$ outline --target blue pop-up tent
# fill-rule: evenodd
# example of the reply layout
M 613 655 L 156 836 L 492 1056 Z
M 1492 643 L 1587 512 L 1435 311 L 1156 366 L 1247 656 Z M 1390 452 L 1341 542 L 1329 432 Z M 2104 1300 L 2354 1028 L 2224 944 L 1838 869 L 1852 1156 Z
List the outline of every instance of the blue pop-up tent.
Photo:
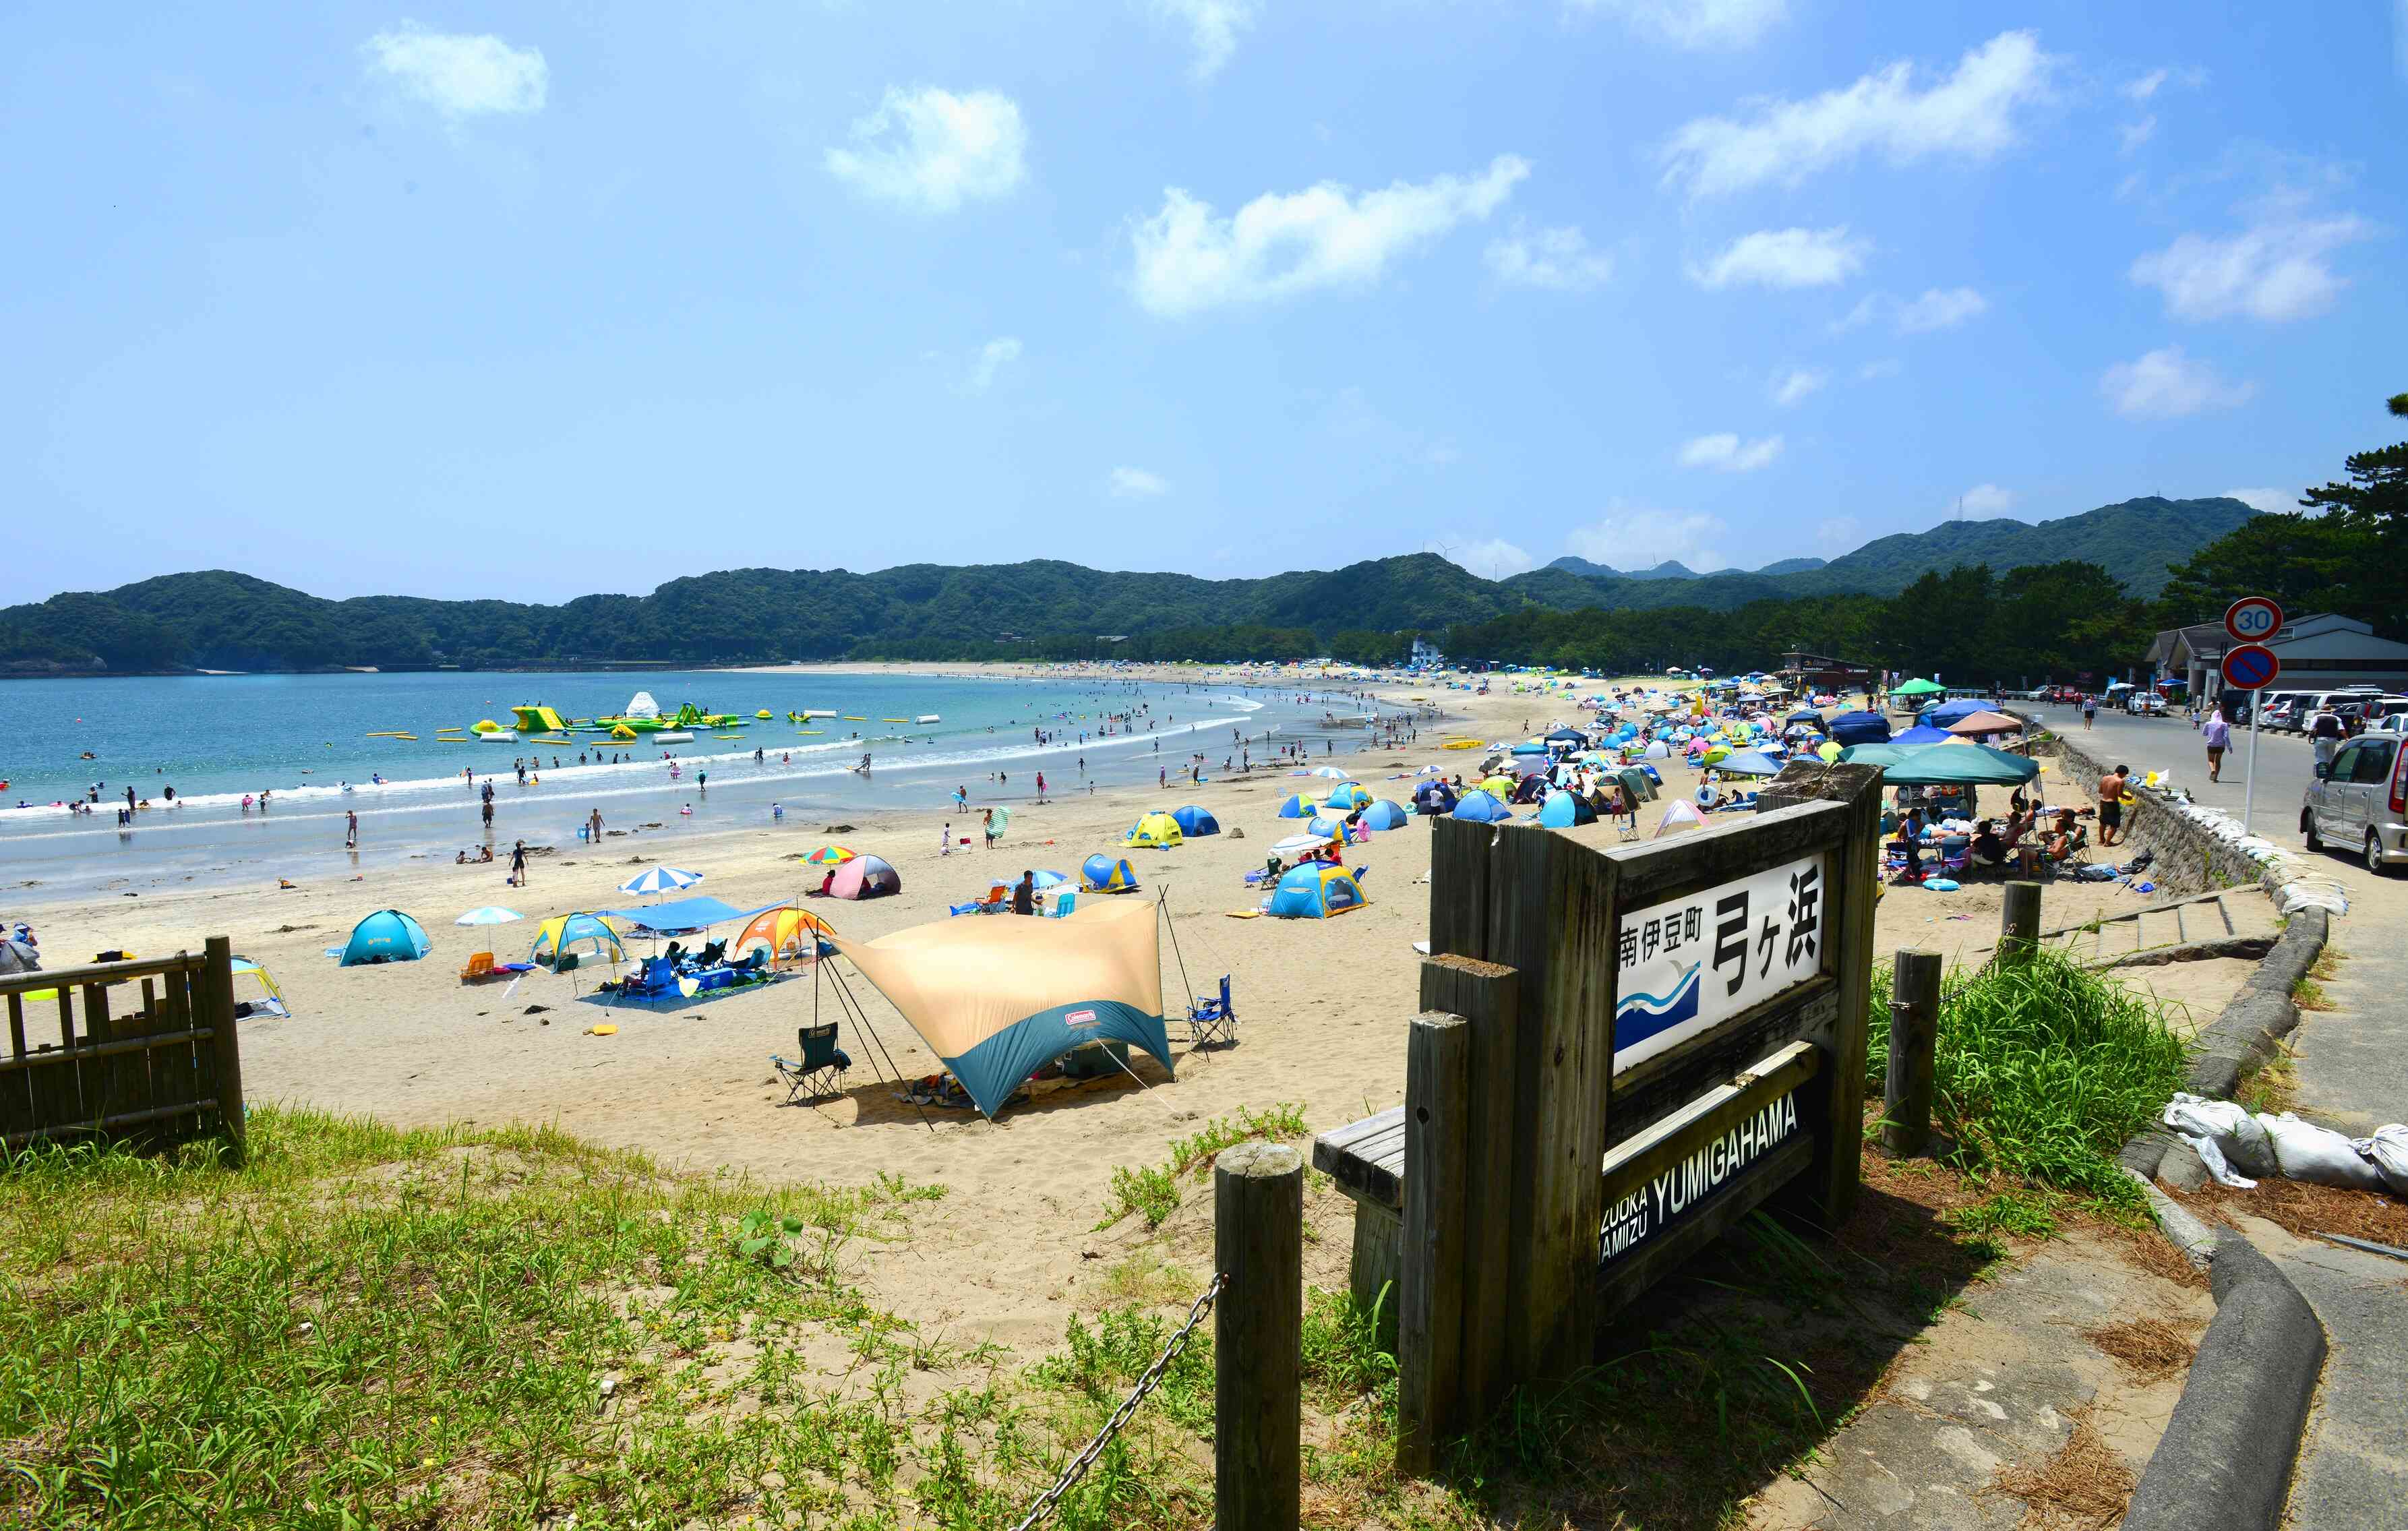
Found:
M 431 951 L 431 940 L 415 919 L 398 910 L 382 909 L 366 916 L 356 924 L 345 946 L 339 950 L 340 966 L 347 966 L 416 961 Z
M 1179 825 L 1184 837 L 1191 838 L 1221 833 L 1215 815 L 1199 805 L 1183 805 L 1171 810 L 1171 817 Z

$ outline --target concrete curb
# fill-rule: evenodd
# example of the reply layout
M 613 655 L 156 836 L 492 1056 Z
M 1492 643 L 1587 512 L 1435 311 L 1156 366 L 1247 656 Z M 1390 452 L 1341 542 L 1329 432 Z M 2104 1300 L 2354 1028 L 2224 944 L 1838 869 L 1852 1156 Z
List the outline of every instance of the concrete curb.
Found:
M 2236 1230 L 2222 1230 L 2215 1238 L 2210 1279 L 2218 1309 L 2199 1347 L 2180 1400 L 2133 1495 L 2122 1524 L 2126 1531 L 2259 1531 L 2280 1524 L 2298 1452 L 2328 1351 L 2325 1334 L 2311 1307 L 2278 1267 Z
M 2309 906 L 2296 909 L 2281 937 L 2243 989 L 2200 1035 L 2186 1078 L 2189 1093 L 2214 1099 L 2229 1099 L 2243 1079 L 2273 1054 L 2276 1041 L 2298 1027 L 2300 1016 L 2291 991 L 2321 953 L 2329 937 L 2329 915 L 2324 909 Z

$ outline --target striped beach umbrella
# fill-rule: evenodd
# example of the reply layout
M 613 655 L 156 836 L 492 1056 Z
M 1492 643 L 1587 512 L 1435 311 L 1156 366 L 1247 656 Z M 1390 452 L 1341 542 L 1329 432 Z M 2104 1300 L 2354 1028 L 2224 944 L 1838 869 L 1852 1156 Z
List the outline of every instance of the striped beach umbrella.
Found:
M 639 894 L 656 894 L 683 890 L 704 880 L 701 874 L 663 866 L 650 867 L 620 885 L 620 891 Z
M 838 866 L 859 854 L 849 848 L 828 843 L 817 849 L 802 859 L 806 864 L 830 866 Z

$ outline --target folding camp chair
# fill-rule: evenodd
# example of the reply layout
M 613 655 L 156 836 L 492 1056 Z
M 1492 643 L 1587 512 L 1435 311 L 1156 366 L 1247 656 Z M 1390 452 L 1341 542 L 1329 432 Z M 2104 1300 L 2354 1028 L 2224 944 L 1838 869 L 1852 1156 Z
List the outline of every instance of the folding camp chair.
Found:
M 794 1063 L 773 1053 L 770 1060 L 779 1078 L 788 1084 L 790 1105 L 809 1093 L 808 1100 L 815 1101 L 836 1094 L 851 1063 L 850 1056 L 837 1046 L 838 1023 L 830 1022 L 819 1025 L 797 1028 L 799 1061 Z
M 1225 974 L 1220 981 L 1218 996 L 1191 1001 L 1187 1017 L 1190 1028 L 1188 1040 L 1192 1048 L 1235 1045 L 1234 1028 L 1238 1019 L 1232 1000 L 1230 977 Z

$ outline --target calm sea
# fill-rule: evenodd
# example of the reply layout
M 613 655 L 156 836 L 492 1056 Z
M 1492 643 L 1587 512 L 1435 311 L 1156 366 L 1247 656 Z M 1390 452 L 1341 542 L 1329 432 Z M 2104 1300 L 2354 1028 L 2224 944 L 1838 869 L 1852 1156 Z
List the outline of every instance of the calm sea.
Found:
M 578 826 L 597 808 L 611 829 L 655 825 L 671 834 L 752 824 L 817 836 L 828 820 L 882 806 L 939 808 L 959 785 L 978 803 L 1027 801 L 1042 771 L 1054 796 L 1084 784 L 1181 775 L 1195 763 L 1210 777 L 1244 746 L 1258 759 L 1282 743 L 1320 738 L 1326 700 L 1283 693 L 1080 677 L 1007 679 L 715 672 L 469 673 L 208 677 L 0 681 L 0 908 L 92 893 L 318 872 L 452 854 L 488 841 L 576 845 Z M 643 690 L 669 713 L 684 702 L 752 719 L 732 741 L 700 729 L 691 744 L 620 743 L 580 734 L 575 744 L 440 742 L 438 729 L 511 721 L 510 706 L 541 702 L 569 719 L 620 713 Z M 99 801 L 86 816 L 52 805 L 98 789 Z M 480 815 L 480 788 L 491 778 L 496 815 L 489 830 Z M 360 818 L 358 854 L 344 851 L 345 815 Z M 126 787 L 150 805 L 118 824 Z M 803 710 L 832 710 L 838 717 L 789 722 Z M 852 770 L 866 751 L 873 760 L 867 777 Z M 243 808 L 265 789 L 273 807 Z

